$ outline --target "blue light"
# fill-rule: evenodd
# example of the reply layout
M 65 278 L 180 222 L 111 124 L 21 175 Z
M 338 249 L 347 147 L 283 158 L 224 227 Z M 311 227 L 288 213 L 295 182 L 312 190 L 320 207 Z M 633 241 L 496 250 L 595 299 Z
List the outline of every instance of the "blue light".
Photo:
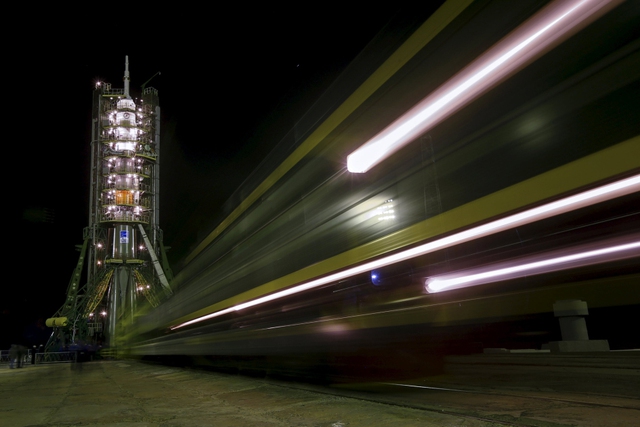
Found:
M 375 270 L 373 271 L 371 271 L 371 281 L 373 285 L 378 286 L 381 284 L 382 284 L 382 278 L 379 272 L 380 271 Z

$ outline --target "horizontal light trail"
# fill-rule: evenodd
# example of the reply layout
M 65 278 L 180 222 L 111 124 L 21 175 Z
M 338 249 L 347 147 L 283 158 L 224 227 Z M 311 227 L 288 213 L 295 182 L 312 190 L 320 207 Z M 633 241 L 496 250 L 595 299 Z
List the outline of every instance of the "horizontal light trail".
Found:
M 581 208 L 636 192 L 640 190 L 640 174 L 549 203 L 457 233 L 384 257 L 294 286 L 290 288 L 220 310 L 170 327 L 173 330 L 278 299 L 302 292 L 382 267 L 486 236 Z
M 474 274 L 469 274 L 456 277 L 435 277 L 427 279 L 425 286 L 426 290 L 433 293 L 505 280 L 566 269 L 610 261 L 612 255 L 618 255 L 622 257 L 635 256 L 640 256 L 640 240 L 634 242 L 566 255 L 492 270 Z
M 383 383 L 383 384 L 402 387 L 414 388 L 430 390 L 439 391 L 450 391 L 454 392 L 473 393 L 473 391 L 457 389 L 437 387 L 427 386 L 423 386 L 411 384 L 391 383 Z
M 347 168 L 351 173 L 364 173 L 438 123 L 514 73 L 591 21 L 622 1 L 618 0 L 558 0 L 543 9 L 450 79 L 386 128 L 347 157 Z

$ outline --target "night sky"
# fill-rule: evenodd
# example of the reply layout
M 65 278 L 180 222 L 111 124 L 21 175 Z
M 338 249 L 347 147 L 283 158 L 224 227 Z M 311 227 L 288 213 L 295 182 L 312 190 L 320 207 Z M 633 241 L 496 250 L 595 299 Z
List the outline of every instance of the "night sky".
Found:
M 28 345 L 45 342 L 50 330 L 40 325 L 60 307 L 79 253 L 74 247 L 82 243 L 82 229 L 88 225 L 89 166 L 91 101 L 96 80 L 111 82 L 114 88 L 123 87 L 124 55 L 129 55 L 132 93 L 158 71 L 162 73 L 146 85 L 159 89 L 162 112 L 160 221 L 172 262 L 196 243 L 198 230 L 220 214 L 215 208 L 223 203 L 271 148 L 395 13 L 400 4 L 365 10 L 329 9 L 302 10 L 282 7 L 241 5 L 213 11 L 172 5 L 171 9 L 159 10 L 126 7 L 67 10 L 53 5 L 16 16 L 17 31 L 5 54 L 5 114 L 10 113 L 5 175 L 10 195 L 3 205 L 11 213 L 5 225 L 9 230 L 9 250 L 4 252 L 8 267 L 1 302 L 0 350 L 19 340 Z

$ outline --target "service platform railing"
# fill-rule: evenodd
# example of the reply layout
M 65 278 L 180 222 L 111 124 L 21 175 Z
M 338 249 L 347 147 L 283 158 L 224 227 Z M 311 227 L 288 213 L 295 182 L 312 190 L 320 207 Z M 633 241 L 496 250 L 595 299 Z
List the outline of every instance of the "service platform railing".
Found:
M 65 363 L 75 363 L 77 360 L 78 351 L 63 351 L 61 352 L 53 352 L 35 353 L 35 364 L 42 364 Z

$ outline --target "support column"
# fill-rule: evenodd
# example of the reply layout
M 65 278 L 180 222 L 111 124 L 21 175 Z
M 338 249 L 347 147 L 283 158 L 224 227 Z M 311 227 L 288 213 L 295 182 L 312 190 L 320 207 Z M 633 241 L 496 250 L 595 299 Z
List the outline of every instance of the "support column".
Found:
M 549 342 L 548 346 L 551 352 L 586 352 L 609 351 L 609 345 L 607 340 L 590 340 L 588 334 L 585 318 L 588 314 L 588 309 L 586 301 L 576 300 L 559 300 L 554 303 L 553 307 L 555 316 L 559 319 L 562 341 Z

